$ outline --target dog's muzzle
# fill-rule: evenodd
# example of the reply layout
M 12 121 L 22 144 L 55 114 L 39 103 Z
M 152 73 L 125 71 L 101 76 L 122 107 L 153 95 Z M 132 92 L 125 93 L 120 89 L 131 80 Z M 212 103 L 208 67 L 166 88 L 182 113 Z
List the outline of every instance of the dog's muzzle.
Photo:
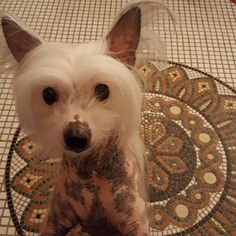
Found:
M 65 128 L 63 133 L 64 137 L 64 141 L 67 149 L 78 153 L 82 151 L 88 147 L 90 143 L 91 137 L 91 131 L 87 123 L 85 122 L 76 121 L 74 122 L 70 122 Z

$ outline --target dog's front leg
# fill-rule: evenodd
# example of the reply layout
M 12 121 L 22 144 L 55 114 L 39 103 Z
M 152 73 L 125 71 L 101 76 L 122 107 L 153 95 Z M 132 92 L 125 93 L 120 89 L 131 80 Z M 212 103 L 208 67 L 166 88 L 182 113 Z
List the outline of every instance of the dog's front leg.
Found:
M 146 206 L 146 200 L 143 196 L 142 190 L 139 189 L 140 186 L 137 181 L 133 183 L 135 191 L 128 188 L 124 189 L 122 187 L 120 192 L 119 189 L 114 196 L 113 205 L 116 216 L 117 222 L 123 235 L 130 236 L 149 236 L 149 223 L 147 211 Z
M 70 202 L 66 199 L 66 196 L 56 189 L 54 193 L 53 198 L 51 204 L 46 222 L 41 231 L 41 236 L 62 236 L 66 235 L 69 231 L 71 229 L 77 224 L 79 223 L 79 218 Z
M 97 177 L 96 182 L 99 187 L 98 197 L 105 209 L 108 218 L 121 234 L 119 235 L 128 236 L 149 236 L 149 224 L 146 206 L 147 201 L 144 176 L 135 157 L 129 154 L 124 155 L 124 152 L 116 152 L 119 154 L 113 155 L 108 155 L 107 159 L 105 154 L 100 164 L 104 167 L 97 171 Z M 110 159 L 112 160 L 110 165 L 108 164 Z
M 80 180 L 75 179 L 74 172 L 68 167 L 62 166 L 57 180 L 56 185 L 51 202 L 49 211 L 47 219 L 45 224 L 42 228 L 41 232 L 41 236 L 63 236 L 67 233 L 76 225 L 80 223 L 80 215 L 77 213 L 79 212 L 83 215 L 85 211 L 85 207 L 81 202 L 81 198 L 82 196 L 79 191 Z M 80 199 L 78 195 L 78 194 L 80 194 Z

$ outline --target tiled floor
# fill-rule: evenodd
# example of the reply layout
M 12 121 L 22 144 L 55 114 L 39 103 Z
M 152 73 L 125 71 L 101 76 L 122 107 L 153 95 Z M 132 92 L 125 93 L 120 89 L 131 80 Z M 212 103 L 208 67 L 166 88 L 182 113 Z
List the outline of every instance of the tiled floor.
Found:
M 162 2 L 175 12 L 177 19 L 177 30 L 176 34 L 171 30 L 168 19 L 164 18 L 159 30 L 162 37 L 165 39 L 167 51 L 167 58 L 171 61 L 176 61 L 197 68 L 214 76 L 225 82 L 232 87 L 236 88 L 236 44 L 235 40 L 236 34 L 236 5 L 228 0 L 200 0 L 194 1 L 178 0 L 163 0 Z M 127 0 L 93 0 L 95 1 L 76 0 L 0 0 L 0 9 L 14 13 L 26 23 L 39 33 L 46 40 L 51 41 L 74 42 L 83 42 L 96 39 L 104 34 L 113 20 L 116 13 L 126 4 Z M 0 71 L 0 169 L 0 235 L 17 235 L 11 220 L 6 200 L 4 180 L 4 176 L 7 157 L 13 136 L 18 124 L 15 112 L 11 89 L 11 75 L 6 75 Z

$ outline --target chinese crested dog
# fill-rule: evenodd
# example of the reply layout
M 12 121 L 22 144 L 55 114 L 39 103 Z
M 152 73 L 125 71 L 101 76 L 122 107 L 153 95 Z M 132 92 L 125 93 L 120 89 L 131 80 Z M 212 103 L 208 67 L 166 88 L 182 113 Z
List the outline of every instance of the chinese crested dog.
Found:
M 4 59 L 14 72 L 13 86 L 16 102 L 16 106 L 21 126 L 26 133 L 31 135 L 44 147 L 58 154 L 61 158 L 61 163 L 47 219 L 40 234 L 46 236 L 55 236 L 64 235 L 78 223 L 89 233 L 96 236 L 135 235 L 141 236 L 149 235 L 149 221 L 146 207 L 147 199 L 145 185 L 144 148 L 139 133 L 142 102 L 142 87 L 135 66 L 142 57 L 147 54 L 147 45 L 156 45 L 158 40 L 147 29 L 147 24 L 154 19 L 152 15 L 153 10 L 163 9 L 169 11 L 163 5 L 153 0 L 148 1 L 135 1 L 130 3 L 123 9 L 112 27 L 103 38 L 95 42 L 79 44 L 73 44 L 46 42 L 37 34 L 25 26 L 13 16 L 3 12 L 1 16 L 1 48 L 0 63 Z

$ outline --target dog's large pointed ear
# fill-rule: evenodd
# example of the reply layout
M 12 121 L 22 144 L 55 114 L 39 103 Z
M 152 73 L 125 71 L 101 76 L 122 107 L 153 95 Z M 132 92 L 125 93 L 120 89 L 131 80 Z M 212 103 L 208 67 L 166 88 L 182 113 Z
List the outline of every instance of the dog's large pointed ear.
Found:
M 120 16 L 108 34 L 106 38 L 108 46 L 108 54 L 124 63 L 134 66 L 136 57 L 135 54 L 139 43 L 141 26 L 141 12 L 140 8 L 134 6 L 124 12 L 122 12 Z
M 3 34 L 4 34 L 7 45 L 17 62 L 20 62 L 25 56 L 27 54 L 42 43 L 42 39 L 35 33 L 31 31 L 31 30 L 19 23 L 19 22 L 9 15 L 3 15 L 1 18 L 1 23 Z

